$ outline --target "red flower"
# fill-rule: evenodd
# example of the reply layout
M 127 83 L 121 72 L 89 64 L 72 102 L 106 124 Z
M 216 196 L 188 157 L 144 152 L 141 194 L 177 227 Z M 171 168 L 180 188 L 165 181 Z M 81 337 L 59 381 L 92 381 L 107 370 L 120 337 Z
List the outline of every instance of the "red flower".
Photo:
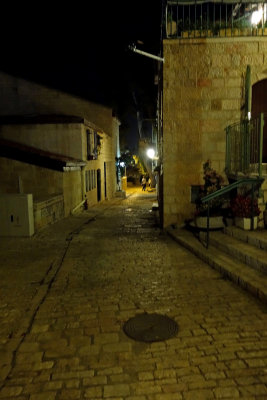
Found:
M 241 195 L 237 195 L 236 198 L 231 201 L 231 208 L 234 216 L 238 217 L 249 218 L 252 216 L 252 201 L 250 197 Z M 260 213 L 260 211 L 258 205 L 257 200 L 254 200 L 253 205 L 253 215 L 257 217 Z

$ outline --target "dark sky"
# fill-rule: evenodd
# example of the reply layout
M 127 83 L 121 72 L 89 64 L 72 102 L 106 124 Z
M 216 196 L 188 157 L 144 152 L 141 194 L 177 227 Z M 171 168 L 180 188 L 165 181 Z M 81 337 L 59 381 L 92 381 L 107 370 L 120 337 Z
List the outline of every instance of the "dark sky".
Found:
M 135 111 L 131 94 L 134 90 L 140 108 L 144 113 L 144 117 L 151 118 L 154 110 L 156 91 L 154 83 L 154 75 L 157 69 L 157 62 L 151 59 L 132 52 L 128 48 L 129 44 L 136 43 L 138 48 L 153 54 L 159 54 L 160 44 L 161 0 L 102 1 L 98 0 L 90 2 L 63 2 L 61 7 L 52 3 L 42 2 L 34 3 L 30 2 L 31 6 L 25 6 L 25 1 L 21 6 L 1 8 L 0 38 L 1 42 L 1 69 L 28 79 L 78 95 L 88 99 L 112 106 L 127 126 L 127 120 L 126 115 Z M 137 44 L 138 39 L 145 44 Z

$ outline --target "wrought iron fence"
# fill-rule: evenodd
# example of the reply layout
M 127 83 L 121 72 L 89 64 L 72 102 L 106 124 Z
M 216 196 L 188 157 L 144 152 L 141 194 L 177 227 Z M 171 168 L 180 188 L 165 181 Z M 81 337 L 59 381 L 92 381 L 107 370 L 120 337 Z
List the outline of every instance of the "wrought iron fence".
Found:
M 263 138 L 264 116 L 267 121 L 267 116 L 262 113 L 259 116 L 250 120 L 244 120 L 238 123 L 231 125 L 226 128 L 226 173 L 229 175 L 237 175 L 241 173 L 246 175 L 255 174 L 261 177 L 262 175 L 263 147 Z
M 184 38 L 207 37 L 249 36 L 267 36 L 267 2 L 259 1 L 250 2 L 244 1 L 233 2 L 229 0 L 220 1 L 216 0 L 211 1 L 199 0 L 167 0 L 165 11 L 165 36 L 168 38 Z

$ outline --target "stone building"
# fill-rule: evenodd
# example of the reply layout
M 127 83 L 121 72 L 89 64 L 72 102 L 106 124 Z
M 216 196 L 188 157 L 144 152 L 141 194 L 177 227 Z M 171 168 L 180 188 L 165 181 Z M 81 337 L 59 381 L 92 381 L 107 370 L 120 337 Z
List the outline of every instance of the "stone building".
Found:
M 92 103 L 79 98 L 20 79 L 1 73 L 0 78 L 0 139 L 1 143 L 0 156 L 1 175 L 0 180 L 0 194 L 8 194 L 29 193 L 33 195 L 33 203 L 35 230 L 70 214 L 85 200 L 89 206 L 113 197 L 117 189 L 115 158 L 119 151 L 119 122 L 112 114 L 112 110 L 101 105 Z
M 190 2 L 189 1 L 166 1 L 165 36 L 163 43 L 163 53 L 165 61 L 163 67 L 163 166 L 164 170 L 163 203 L 164 227 L 173 224 L 182 224 L 184 220 L 193 216 L 195 206 L 191 201 L 192 185 L 203 185 L 202 166 L 207 159 L 211 160 L 212 167 L 225 176 L 226 142 L 225 127 L 249 117 L 245 114 L 246 92 L 246 72 L 249 66 L 251 72 L 250 83 L 252 90 L 252 112 L 267 112 L 267 41 L 266 16 L 266 3 L 253 5 L 246 3 Z M 253 9 L 261 10 L 263 20 L 256 26 L 249 25 Z M 246 25 L 239 25 L 242 18 L 247 21 Z M 218 15 L 222 17 L 218 26 Z M 262 95 L 256 94 L 257 87 Z M 207 21 L 209 14 L 211 20 Z

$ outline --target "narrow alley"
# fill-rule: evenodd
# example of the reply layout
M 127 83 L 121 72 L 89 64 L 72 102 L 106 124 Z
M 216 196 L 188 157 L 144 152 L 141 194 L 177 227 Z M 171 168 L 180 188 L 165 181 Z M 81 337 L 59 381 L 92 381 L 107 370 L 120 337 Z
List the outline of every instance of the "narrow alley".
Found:
M 156 198 L 154 193 L 142 193 L 139 187 L 130 191 L 126 199 L 114 199 L 52 225 L 30 238 L 1 238 L 0 251 L 2 261 L 0 269 L 0 399 L 29 400 L 105 399 L 120 400 L 154 400 L 267 399 L 267 308 L 249 294 L 223 278 L 220 274 L 180 246 L 158 228 L 152 205 Z M 155 313 L 168 316 L 178 324 L 178 333 L 168 340 L 150 343 L 135 341 L 124 333 L 124 324 L 131 318 L 140 313 Z

